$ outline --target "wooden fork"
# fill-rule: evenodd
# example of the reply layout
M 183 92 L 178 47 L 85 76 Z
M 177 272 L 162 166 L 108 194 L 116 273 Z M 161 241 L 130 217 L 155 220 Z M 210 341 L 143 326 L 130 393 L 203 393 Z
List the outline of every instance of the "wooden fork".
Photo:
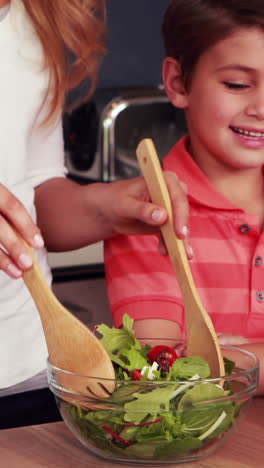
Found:
M 33 267 L 23 274 L 24 281 L 34 301 L 39 312 L 45 336 L 51 364 L 66 372 L 59 373 L 59 384 L 76 392 L 94 398 L 107 398 L 113 391 L 115 387 L 115 374 L 113 366 L 109 356 L 106 350 L 94 334 L 79 320 L 66 309 L 58 300 L 47 283 L 34 254 L 31 248 L 26 244 L 29 252 L 33 260 Z M 74 378 L 67 372 L 76 374 Z
M 158 157 L 152 139 L 144 139 L 139 144 L 137 150 L 137 156 L 141 170 L 145 179 L 152 201 L 158 205 L 165 208 L 168 214 L 168 220 L 161 228 L 162 235 L 178 280 L 184 303 L 186 319 L 187 347 L 187 355 L 198 355 L 204 358 L 209 364 L 211 371 L 211 377 L 219 377 L 225 375 L 224 363 L 217 336 L 210 318 L 202 304 L 195 286 L 183 243 L 176 235 L 174 231 L 172 208 L 168 190 L 163 175 Z

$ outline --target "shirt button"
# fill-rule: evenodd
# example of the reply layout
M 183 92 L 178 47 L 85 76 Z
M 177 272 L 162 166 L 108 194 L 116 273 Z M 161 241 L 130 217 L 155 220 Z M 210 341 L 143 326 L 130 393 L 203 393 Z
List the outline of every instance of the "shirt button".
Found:
M 262 257 L 260 256 L 256 256 L 255 259 L 255 266 L 261 266 L 263 262 Z
M 240 227 L 240 232 L 244 234 L 247 234 L 250 230 L 250 228 L 248 224 L 242 224 Z
M 256 294 L 256 297 L 259 302 L 264 302 L 264 292 L 260 291 L 259 290 Z

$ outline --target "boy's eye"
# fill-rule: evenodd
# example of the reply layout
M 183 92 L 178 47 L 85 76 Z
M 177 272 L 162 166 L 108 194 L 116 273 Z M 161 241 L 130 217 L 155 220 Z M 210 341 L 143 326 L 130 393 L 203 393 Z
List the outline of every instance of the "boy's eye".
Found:
M 227 88 L 236 90 L 245 89 L 249 87 L 249 86 L 250 85 L 241 83 L 227 82 L 225 80 L 224 84 Z

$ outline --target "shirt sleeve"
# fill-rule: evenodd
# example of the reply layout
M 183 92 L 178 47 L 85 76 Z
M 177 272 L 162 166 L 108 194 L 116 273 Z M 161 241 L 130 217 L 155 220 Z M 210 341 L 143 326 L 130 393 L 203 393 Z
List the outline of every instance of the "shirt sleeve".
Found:
M 39 185 L 48 180 L 55 177 L 65 177 L 67 170 L 64 163 L 64 147 L 63 136 L 62 119 L 61 115 L 53 124 L 43 126 L 42 124 L 44 112 L 40 112 L 36 121 L 30 132 L 28 142 L 28 156 L 27 179 L 28 183 L 35 188 Z
M 121 326 L 122 320 L 121 310 L 123 305 L 128 304 L 134 304 L 133 310 L 135 310 L 132 318 L 137 319 L 157 318 L 171 320 L 177 322 L 183 331 L 185 329 L 184 322 L 184 310 L 181 295 L 174 271 L 168 257 L 162 257 L 158 250 L 158 241 L 157 237 L 153 235 L 127 236 L 120 235 L 106 241 L 104 245 L 105 268 L 107 288 L 110 306 L 114 324 L 118 327 Z M 174 304 L 173 312 L 165 315 L 163 306 L 165 302 L 170 302 Z

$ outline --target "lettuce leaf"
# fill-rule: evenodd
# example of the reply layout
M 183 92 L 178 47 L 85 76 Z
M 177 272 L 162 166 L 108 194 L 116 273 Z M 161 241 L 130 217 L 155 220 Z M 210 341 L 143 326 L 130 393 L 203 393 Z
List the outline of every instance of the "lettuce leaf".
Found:
M 172 459 L 191 452 L 192 451 L 201 447 L 202 443 L 198 438 L 188 437 L 184 439 L 176 439 L 172 441 L 161 444 L 157 447 L 154 453 L 154 457 L 158 459 L 163 460 Z
M 149 391 L 137 393 L 134 394 L 135 400 L 125 403 L 124 408 L 125 412 L 124 416 L 124 420 L 136 424 L 140 423 L 146 416 L 151 415 L 154 420 L 156 418 L 157 414 L 165 411 L 169 411 L 169 407 L 170 401 L 174 396 L 174 391 L 178 388 L 178 384 L 174 384 L 161 387 L 162 388 L 156 387 Z
M 188 380 L 193 376 L 197 374 L 203 379 L 210 377 L 210 368 L 208 364 L 204 359 L 199 356 L 190 356 L 188 357 L 178 358 L 173 364 L 171 368 L 171 380 Z
M 123 368 L 131 370 L 136 369 L 140 369 L 145 365 L 150 365 L 142 350 L 142 346 L 135 336 L 133 329 L 133 319 L 128 314 L 124 314 L 123 319 L 123 328 L 119 329 L 113 327 L 111 328 L 104 324 L 102 324 L 97 327 L 97 331 L 102 335 L 101 341 L 108 353 L 112 361 Z

